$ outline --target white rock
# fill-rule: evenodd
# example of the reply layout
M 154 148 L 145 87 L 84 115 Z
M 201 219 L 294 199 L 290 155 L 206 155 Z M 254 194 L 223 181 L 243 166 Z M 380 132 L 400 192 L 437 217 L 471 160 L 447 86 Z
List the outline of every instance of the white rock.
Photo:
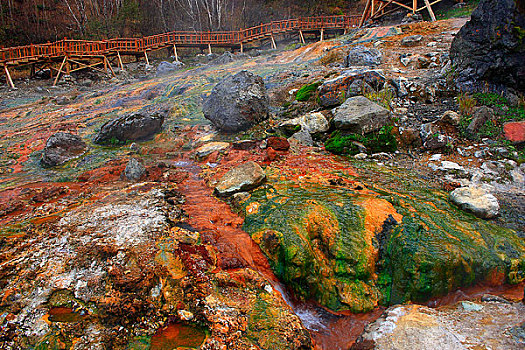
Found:
M 449 198 L 452 202 L 464 210 L 468 211 L 481 218 L 488 219 L 496 217 L 499 213 L 499 204 L 497 198 L 478 186 L 472 186 L 470 187 L 464 187 L 456 189 L 450 193 Z

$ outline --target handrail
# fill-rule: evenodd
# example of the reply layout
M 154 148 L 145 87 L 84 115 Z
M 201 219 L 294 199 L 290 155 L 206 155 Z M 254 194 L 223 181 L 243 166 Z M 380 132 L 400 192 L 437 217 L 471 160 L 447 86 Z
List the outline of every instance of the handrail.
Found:
M 6 65 L 20 63 L 19 61 L 35 59 L 64 57 L 65 56 L 100 56 L 124 52 L 139 53 L 169 45 L 237 45 L 269 36 L 290 31 L 328 29 L 347 29 L 358 25 L 360 16 L 342 16 L 327 16 L 309 17 L 276 21 L 236 31 L 198 32 L 176 31 L 139 38 L 116 38 L 97 41 L 64 39 L 53 43 L 27 45 L 0 49 L 0 64 Z

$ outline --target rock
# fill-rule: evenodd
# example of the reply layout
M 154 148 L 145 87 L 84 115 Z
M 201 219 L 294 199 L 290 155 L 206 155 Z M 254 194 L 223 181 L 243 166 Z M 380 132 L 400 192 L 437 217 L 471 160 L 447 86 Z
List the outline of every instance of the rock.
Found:
M 227 77 L 215 86 L 210 94 L 204 102 L 203 107 L 204 116 L 218 129 L 227 132 L 236 132 L 245 130 L 258 123 L 268 118 L 268 114 L 269 98 L 262 78 L 244 70 L 234 75 Z
M 370 88 L 376 91 L 380 90 L 384 85 L 386 81 L 380 70 L 353 69 L 345 71 L 342 75 L 324 82 L 318 89 L 319 103 L 324 107 L 331 107 L 339 105 L 343 103 L 347 97 L 353 96 L 357 93 Z
M 519 91 L 525 91 L 525 48 L 523 42 L 523 31 L 525 27 L 525 12 L 520 0 L 482 0 L 471 15 L 471 19 L 461 29 L 455 37 L 451 45 L 450 54 L 457 75 L 456 86 L 463 91 L 480 90 L 486 88 L 486 83 L 500 90 L 505 90 L 505 87 L 511 87 Z
M 410 47 L 418 45 L 423 39 L 423 36 L 421 35 L 412 35 L 406 37 L 401 40 L 401 45 L 403 46 Z
M 367 158 L 369 156 L 365 153 L 359 153 L 355 155 L 354 158 L 358 160 L 363 160 Z
M 176 61 L 172 63 L 167 61 L 163 61 L 158 65 L 156 73 L 157 76 L 161 76 L 166 75 L 181 69 L 184 65 L 182 62 L 178 62 Z
M 249 150 L 254 149 L 257 145 L 257 141 L 253 140 L 242 140 L 232 143 L 232 147 L 233 149 L 242 150 Z
M 430 150 L 435 150 L 440 149 L 446 146 L 451 140 L 451 138 L 441 133 L 439 126 L 434 123 L 426 123 L 421 125 L 420 130 L 420 134 L 423 145 L 424 148 Z
M 309 113 L 300 117 L 285 121 L 280 124 L 279 128 L 283 130 L 289 134 L 292 134 L 298 131 L 298 129 L 307 131 L 311 134 L 315 134 L 327 132 L 330 126 L 328 121 L 325 117 L 321 112 L 312 112 L 314 113 Z
M 246 191 L 254 188 L 262 184 L 266 177 L 264 170 L 256 163 L 252 161 L 249 161 L 238 166 L 229 171 L 223 176 L 215 187 L 215 191 L 222 196 L 228 196 L 238 192 Z
M 55 103 L 58 105 L 67 105 L 71 103 L 72 101 L 72 99 L 70 97 L 66 96 L 60 96 L 55 99 Z
M 449 196 L 451 202 L 457 205 L 464 210 L 468 211 L 481 218 L 490 219 L 499 215 L 499 204 L 497 198 L 492 195 L 481 188 L 476 186 L 471 187 L 466 187 L 458 188 L 451 192 Z
M 482 298 L 481 296 L 481 301 L 484 302 L 494 302 L 507 304 L 511 304 L 511 302 L 499 296 L 488 294 L 483 294 Z
M 143 112 L 137 112 L 117 118 L 107 122 L 102 126 L 100 131 L 94 139 L 94 142 L 100 144 L 121 144 L 130 141 L 134 141 L 146 139 L 152 136 L 161 130 L 165 117 L 165 112 L 155 112 L 151 113 Z
M 460 125 L 461 116 L 456 112 L 452 111 L 448 110 L 450 111 L 447 111 L 441 116 L 440 121 L 441 123 L 451 125 L 456 127 Z
M 503 131 L 504 129 L 504 134 L 506 139 L 514 143 L 524 143 L 525 141 L 525 121 L 521 121 L 519 122 L 511 122 L 504 124 Z
M 390 112 L 386 109 L 363 96 L 356 96 L 348 99 L 339 107 L 332 110 L 334 117 L 333 121 L 334 125 L 337 129 L 345 130 L 352 133 L 366 134 L 373 131 L 377 131 L 389 123 Z
M 273 162 L 279 158 L 279 154 L 271 147 L 267 147 L 266 150 L 266 154 L 265 161 Z
M 420 134 L 417 129 L 408 127 L 410 128 L 399 127 L 398 129 L 399 133 L 399 138 L 400 144 L 401 146 L 410 147 L 420 147 L 422 143 L 421 139 Z
M 278 151 L 286 151 L 290 148 L 290 144 L 286 138 L 278 137 L 271 137 L 267 139 L 267 147 L 270 147 Z
M 227 51 L 225 51 L 222 55 L 213 59 L 208 63 L 211 65 L 220 65 L 230 63 L 235 61 L 235 57 L 231 52 Z
M 198 158 L 203 158 L 215 152 L 219 152 L 223 151 L 229 147 L 231 145 L 227 142 L 209 142 L 200 147 L 196 150 L 196 154 Z
M 440 170 L 449 171 L 458 171 L 462 172 L 466 170 L 465 169 L 457 163 L 449 161 L 441 161 L 441 165 Z
M 470 312 L 475 311 L 473 312 L 480 311 L 483 309 L 483 306 L 479 304 L 473 302 L 467 301 L 463 301 L 462 300 L 461 305 L 465 311 Z
M 472 120 L 468 126 L 466 132 L 469 137 L 474 138 L 477 134 L 483 125 L 488 121 L 494 119 L 494 114 L 493 110 L 489 107 L 485 106 L 480 106 L 482 107 L 475 108 L 472 116 Z
M 305 130 L 302 130 L 296 133 L 295 133 L 288 139 L 290 143 L 296 142 L 300 144 L 305 146 L 312 147 L 314 144 L 311 134 Z
M 124 171 L 121 176 L 123 180 L 124 179 L 130 181 L 139 181 L 146 173 L 146 169 L 142 164 L 141 162 L 134 158 L 131 158 L 128 163 Z
M 381 64 L 382 53 L 377 49 L 373 48 L 369 48 L 361 45 L 359 45 L 350 49 L 349 53 L 345 59 L 345 67 L 360 66 L 375 66 Z
M 79 136 L 63 132 L 58 132 L 48 138 L 42 154 L 41 163 L 44 167 L 51 167 L 63 164 L 68 161 L 83 155 L 87 148 L 86 144 Z
M 525 313 L 523 307 L 518 304 L 499 304 L 481 305 L 471 302 L 461 302 L 454 305 L 435 308 L 430 308 L 418 305 L 395 306 L 387 309 L 379 319 L 365 327 L 365 331 L 351 348 L 353 350 L 373 349 L 378 350 L 426 350 L 430 349 L 451 350 L 484 349 L 489 343 L 491 349 L 521 349 L 523 344 L 519 337 L 511 336 L 509 330 L 518 327 L 525 319 Z M 482 309 L 466 310 L 462 307 L 467 303 Z

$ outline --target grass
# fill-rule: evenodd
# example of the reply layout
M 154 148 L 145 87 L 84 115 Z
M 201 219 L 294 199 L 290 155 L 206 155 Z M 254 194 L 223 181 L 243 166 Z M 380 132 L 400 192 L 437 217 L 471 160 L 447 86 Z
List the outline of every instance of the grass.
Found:
M 459 8 L 449 7 L 445 9 L 442 9 L 435 11 L 436 18 L 440 20 L 445 19 L 453 18 L 464 17 L 470 16 L 471 14 L 478 5 L 480 0 L 471 0 L 465 2 L 465 6 Z
M 383 90 L 376 92 L 365 93 L 364 96 L 368 98 L 368 99 L 377 103 L 385 108 L 389 110 L 392 110 L 392 101 L 394 97 L 394 94 L 392 90 L 388 89 L 383 89 Z
M 494 139 L 500 138 L 503 133 L 503 125 L 508 122 L 519 121 L 525 120 L 525 109 L 523 104 L 516 106 L 510 106 L 508 100 L 504 97 L 495 93 L 488 92 L 482 93 L 474 93 L 473 95 L 459 94 L 458 99 L 459 109 L 461 113 L 460 127 L 460 131 L 463 136 L 466 136 L 466 130 L 472 119 L 473 108 L 477 106 L 487 106 L 492 108 L 495 115 L 495 119 L 487 121 L 481 128 L 478 133 L 477 138 L 481 138 L 486 137 Z

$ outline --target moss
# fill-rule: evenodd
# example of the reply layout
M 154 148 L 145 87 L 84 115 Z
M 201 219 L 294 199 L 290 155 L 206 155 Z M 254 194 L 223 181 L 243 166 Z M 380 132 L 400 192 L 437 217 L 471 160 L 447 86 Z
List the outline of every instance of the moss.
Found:
M 301 102 L 308 101 L 314 94 L 321 83 L 319 82 L 314 82 L 316 83 L 307 84 L 302 87 L 297 91 L 296 96 L 296 100 Z
M 359 143 L 365 146 L 368 151 L 372 153 L 385 152 L 393 152 L 397 150 L 397 142 L 395 137 L 392 133 L 393 126 L 384 126 L 377 132 L 371 133 L 364 136 L 357 134 L 343 135 L 340 131 L 336 131 L 325 143 L 326 150 L 336 154 L 347 154 L 354 155 L 360 152 L 358 145 Z

